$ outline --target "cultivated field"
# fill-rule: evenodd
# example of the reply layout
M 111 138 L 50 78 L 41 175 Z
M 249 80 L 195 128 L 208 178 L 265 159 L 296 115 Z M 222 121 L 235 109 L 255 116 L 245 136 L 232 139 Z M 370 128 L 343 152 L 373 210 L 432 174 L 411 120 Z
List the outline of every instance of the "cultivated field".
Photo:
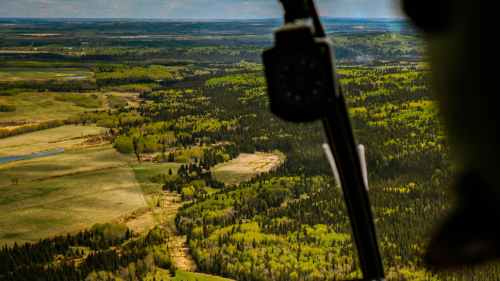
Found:
M 254 154 L 241 154 L 236 158 L 227 162 L 217 165 L 211 169 L 214 178 L 228 184 L 242 182 L 250 179 L 255 173 L 268 171 L 272 168 L 275 167 L 282 161 L 278 155 L 269 153 L 263 153 L 257 152 Z
M 54 98 L 62 93 L 42 92 L 25 92 L 10 96 L 0 96 L 0 104 L 13 105 L 18 106 L 15 112 L 4 112 L 0 113 L 0 127 L 2 122 L 35 122 L 53 119 L 64 119 L 81 112 L 88 111 L 90 109 L 74 105 L 73 103 L 54 100 L 56 99 Z
M 89 227 L 94 223 L 110 221 L 135 209 L 146 206 L 140 187 L 135 178 L 133 170 L 128 166 L 113 169 L 84 173 L 32 183 L 13 185 L 0 188 L 0 244 L 12 245 L 13 243 L 34 242 L 41 238 L 67 233 Z
M 0 163 L 0 188 L 11 183 L 12 178 L 17 178 L 20 183 L 28 181 L 32 181 L 37 179 L 48 178 L 60 175 L 89 171 L 100 168 L 120 165 L 124 165 L 128 162 L 136 160 L 135 155 L 127 155 L 116 152 L 111 145 L 97 147 L 73 151 L 69 151 L 50 155 L 8 162 L 4 163 Z
M 70 147 L 86 140 L 84 136 L 99 134 L 101 128 L 94 126 L 80 126 L 68 125 L 59 127 L 22 134 L 17 136 L 0 139 L 0 157 L 32 154 L 38 152 L 53 150 Z M 81 138 L 69 140 L 76 137 L 81 137 Z
M 76 76 L 84 76 L 87 78 L 92 78 L 93 74 L 89 69 L 81 68 L 14 68 L 9 67 L 5 68 L 0 68 L 0 81 L 16 81 L 23 80 L 46 79 L 59 79 L 67 77 Z

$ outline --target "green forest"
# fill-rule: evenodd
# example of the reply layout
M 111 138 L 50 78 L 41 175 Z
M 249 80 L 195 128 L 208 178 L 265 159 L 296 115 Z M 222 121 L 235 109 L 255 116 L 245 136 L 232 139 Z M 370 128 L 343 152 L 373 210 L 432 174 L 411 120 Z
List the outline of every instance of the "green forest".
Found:
M 173 241 L 181 240 L 197 272 L 238 280 L 341 280 L 362 278 L 348 216 L 340 190 L 321 147 L 326 140 L 321 122 L 289 123 L 270 113 L 264 73 L 260 61 L 260 52 L 271 45 L 270 30 L 280 24 L 272 21 L 257 25 L 247 22 L 236 22 L 233 26 L 223 22 L 192 23 L 98 22 L 79 24 L 25 20 L 0 27 L 0 148 L 3 141 L 70 126 L 77 128 L 93 126 L 101 130 L 100 136 L 86 137 L 82 134 L 63 138 L 65 142 L 83 140 L 75 150 L 109 144 L 117 155 L 128 157 L 122 166 L 133 168 L 154 224 L 146 231 L 136 231 L 121 221 L 96 221 L 85 228 L 28 242 L 5 245 L 0 248 L 0 280 L 173 280 L 181 266 L 177 261 L 179 248 Z M 329 21 L 324 24 L 327 30 L 340 30 L 330 37 L 335 46 L 337 68 L 357 141 L 365 146 L 369 185 L 369 195 L 387 280 L 495 280 L 500 278 L 500 267 L 495 263 L 445 272 L 436 272 L 425 267 L 421 259 L 431 234 L 455 206 L 449 187 L 456 172 L 448 146 L 446 131 L 431 86 L 431 72 L 427 64 L 424 39 L 403 21 L 394 23 L 400 31 L 389 30 L 384 22 Z M 245 155 L 258 153 L 274 155 L 280 159 L 279 164 L 242 180 L 227 182 L 217 176 L 222 165 L 230 165 Z M 233 27 L 236 35 L 214 39 L 196 32 L 203 27 L 222 33 Z M 71 39 L 40 36 L 33 45 L 26 34 L 43 33 L 50 29 Z M 33 105 L 22 96 L 26 93 L 44 96 L 44 101 Z M 11 71 L 24 68 L 44 72 L 44 79 L 38 79 L 28 71 Z M 36 118 L 57 107 L 60 113 L 47 119 Z M 16 113 L 30 106 L 33 116 L 20 118 Z M 157 34 L 187 36 L 190 40 L 165 39 Z M 37 182 L 21 178 L 19 188 Z M 174 208 L 165 218 L 160 215 L 161 208 Z M 10 238 L 2 234 L 9 230 L 0 225 L 0 239 Z M 373 29 L 367 32 L 354 27 L 363 24 Z M 130 38 L 137 34 L 148 35 L 150 39 Z M 167 205 L 161 200 L 167 196 L 175 198 Z M 6 164 L 0 163 L 0 176 L 10 177 L 1 168 Z M 0 207 L 11 199 L 0 199 Z M 75 75 L 78 79 L 62 78 Z M 59 110 L 71 106 L 71 111 Z M 243 34 L 256 35 L 250 39 Z

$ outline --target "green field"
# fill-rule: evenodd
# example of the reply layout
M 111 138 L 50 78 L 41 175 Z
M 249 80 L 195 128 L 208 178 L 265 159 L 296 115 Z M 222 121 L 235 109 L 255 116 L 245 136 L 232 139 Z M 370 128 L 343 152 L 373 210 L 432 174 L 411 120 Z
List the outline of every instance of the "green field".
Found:
M 92 78 L 93 74 L 89 69 L 81 68 L 17 68 L 5 67 L 7 68 L 0 67 L 0 81 L 16 81 L 23 80 L 46 79 L 59 79 L 71 76 L 84 76 L 87 78 Z
M 32 183 L 15 185 L 0 188 L 0 244 L 12 245 L 13 243 L 34 242 L 42 238 L 63 234 L 89 227 L 93 224 L 99 222 L 107 222 L 138 208 L 146 206 L 140 187 L 135 178 L 133 170 L 127 166 L 114 169 L 85 173 Z
M 43 121 L 53 119 L 64 119 L 81 112 L 88 111 L 88 108 L 77 106 L 72 103 L 55 100 L 55 97 L 60 95 L 60 93 L 44 92 L 25 92 L 10 96 L 0 96 L 0 104 L 14 105 L 18 108 L 13 112 L 0 112 L 0 122 L 14 122 L 25 121 L 30 122 Z
M 44 156 L 4 163 L 0 163 L 0 188 L 11 183 L 12 178 L 18 178 L 19 182 L 29 181 L 35 179 L 51 177 L 57 175 L 73 173 L 120 164 L 124 164 L 137 158 L 131 155 L 126 155 L 116 152 L 111 145 L 97 147 L 60 153 Z
M 259 76 L 254 73 L 249 73 L 251 74 L 245 74 L 229 75 L 218 78 L 213 78 L 207 81 L 206 84 L 210 84 L 229 83 L 241 83 L 245 84 L 252 83 L 263 83 L 265 82 L 265 78 L 263 76 Z
M 54 150 L 70 146 L 77 143 L 83 142 L 85 139 L 80 139 L 68 140 L 66 139 L 90 135 L 99 134 L 101 128 L 93 126 L 80 126 L 68 125 L 49 129 L 37 131 L 16 136 L 0 139 L 0 157 L 3 157 L 17 155 L 25 155 L 43 151 Z
M 161 189 L 162 183 L 155 183 L 150 181 L 152 177 L 158 174 L 164 174 L 162 173 L 168 174 L 169 169 L 172 169 L 173 175 L 177 174 L 177 170 L 182 165 L 179 163 L 145 163 L 141 164 L 135 164 L 131 165 L 131 166 L 135 173 L 136 177 L 142 188 L 144 192 L 151 190 L 156 190 Z

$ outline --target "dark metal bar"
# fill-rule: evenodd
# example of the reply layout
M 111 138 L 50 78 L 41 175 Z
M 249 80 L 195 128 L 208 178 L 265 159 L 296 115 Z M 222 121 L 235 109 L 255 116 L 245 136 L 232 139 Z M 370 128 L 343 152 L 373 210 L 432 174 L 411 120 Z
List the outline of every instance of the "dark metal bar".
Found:
M 330 147 L 334 156 L 337 166 L 347 207 L 356 244 L 364 280 L 384 280 L 384 273 L 381 259 L 367 191 L 364 184 L 362 174 L 357 148 L 343 94 L 339 86 L 339 94 L 330 113 L 322 119 L 328 139 Z
M 311 16 L 313 20 L 315 29 L 315 37 L 321 38 L 326 36 L 324 29 L 319 18 L 319 16 L 315 5 L 314 0 L 307 0 L 308 2 L 309 8 L 311 12 Z

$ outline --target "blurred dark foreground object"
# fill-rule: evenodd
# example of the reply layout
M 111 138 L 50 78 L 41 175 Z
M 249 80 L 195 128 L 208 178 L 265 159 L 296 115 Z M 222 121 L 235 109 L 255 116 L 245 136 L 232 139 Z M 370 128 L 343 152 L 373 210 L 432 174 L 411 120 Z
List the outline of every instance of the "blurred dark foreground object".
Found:
M 500 240 L 498 226 L 492 217 L 498 212 L 497 207 L 498 202 L 495 195 L 491 193 L 491 189 L 485 187 L 480 179 L 472 175 L 466 175 L 459 181 L 459 185 L 455 186 L 459 194 L 459 206 L 443 225 L 441 229 L 429 244 L 425 257 L 425 263 L 438 269 L 452 267 L 465 264 L 474 264 L 499 257 L 500 251 Z M 468 190 L 474 187 L 474 193 Z
M 500 237 L 496 220 L 500 217 L 500 182 L 498 178 L 500 171 L 500 145 L 497 131 L 500 127 L 499 105 L 493 101 L 499 92 L 498 80 L 500 76 L 498 32 L 499 25 L 498 10 L 492 7 L 494 1 L 478 0 L 402 0 L 404 9 L 416 25 L 425 31 L 429 45 L 428 49 L 433 77 L 433 88 L 439 100 L 440 112 L 443 116 L 448 133 L 453 158 L 462 176 L 456 185 L 460 200 L 458 207 L 443 225 L 429 244 L 424 260 L 429 266 L 439 269 L 473 264 L 500 258 Z

